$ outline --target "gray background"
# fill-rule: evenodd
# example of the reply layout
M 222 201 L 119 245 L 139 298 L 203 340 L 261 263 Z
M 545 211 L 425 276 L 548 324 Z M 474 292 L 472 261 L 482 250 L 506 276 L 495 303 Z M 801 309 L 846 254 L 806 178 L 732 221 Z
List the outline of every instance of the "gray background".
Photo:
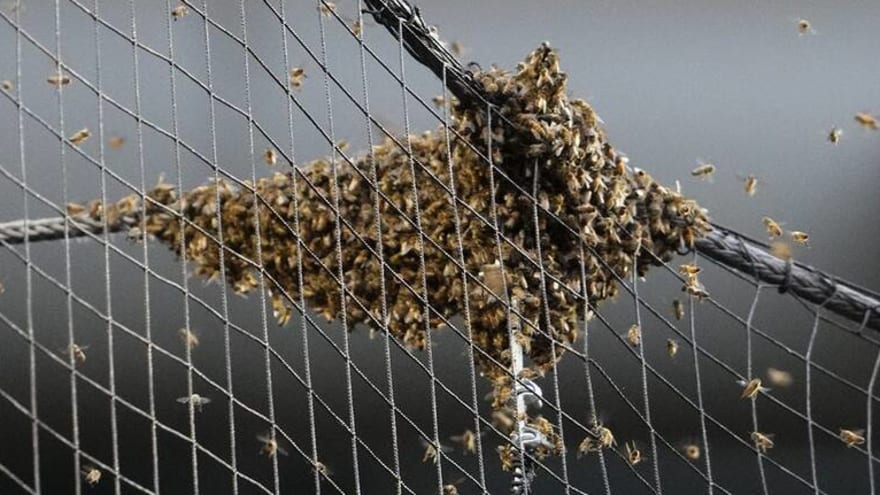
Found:
M 856 111 L 880 112 L 880 5 L 876 2 L 598 2 L 448 1 L 421 4 L 426 20 L 439 26 L 441 38 L 463 42 L 465 59 L 511 67 L 544 39 L 560 50 L 572 96 L 587 98 L 604 119 L 611 141 L 661 182 L 681 181 L 684 192 L 700 201 L 717 222 L 761 238 L 763 214 L 811 234 L 811 248 L 797 250 L 798 259 L 875 290 L 879 289 L 877 195 L 880 184 L 880 133 L 860 129 L 851 118 Z M 95 163 L 66 147 L 63 157 L 70 202 L 101 197 L 100 164 L 141 189 L 141 156 L 147 187 L 162 175 L 189 188 L 213 176 L 212 162 L 239 178 L 269 174 L 259 157 L 268 140 L 256 133 L 252 155 L 246 118 L 216 102 L 213 134 L 207 93 L 180 71 L 208 84 L 204 19 L 195 13 L 173 24 L 177 123 L 172 117 L 169 63 L 138 49 L 140 102 L 135 95 L 129 4 L 99 1 L 98 56 L 91 2 L 60 2 L 60 38 L 56 38 L 54 2 L 25 2 L 21 28 L 54 55 L 58 41 L 62 61 L 109 98 L 185 143 L 177 166 L 174 140 L 145 125 L 139 143 L 136 119 L 103 100 L 103 141 L 116 134 L 128 138 L 121 151 L 101 148 L 98 99 L 83 81 L 74 81 L 61 96 L 44 82 L 55 66 L 52 59 L 24 38 L 18 57 L 13 16 L 0 21 L 0 78 L 16 82 L 11 98 L 0 98 L 0 222 L 24 217 L 22 189 L 8 175 L 22 180 L 21 139 L 28 186 L 55 204 L 64 205 L 61 143 L 27 113 L 20 129 L 14 97 L 56 130 L 63 110 L 63 136 L 88 126 L 95 135 L 81 148 Z M 143 269 L 109 249 L 109 294 L 103 245 L 93 241 L 74 241 L 69 246 L 70 287 L 77 298 L 68 308 L 65 291 L 35 273 L 29 290 L 22 261 L 7 250 L 0 250 L 0 278 L 7 289 L 0 299 L 0 389 L 28 407 L 29 345 L 19 332 L 32 326 L 36 341 L 37 401 L 40 421 L 71 438 L 70 372 L 48 356 L 67 346 L 70 321 L 78 343 L 90 345 L 82 376 L 110 387 L 109 355 L 113 354 L 116 394 L 139 409 L 149 409 L 145 335 L 149 328 L 156 346 L 185 359 L 175 331 L 187 323 L 182 286 L 182 266 L 161 246 L 149 243 L 145 252 L 152 271 L 146 292 Z M 230 331 L 233 390 L 242 405 L 268 413 L 264 348 L 244 335 L 264 335 L 289 368 L 272 358 L 276 422 L 308 456 L 311 452 L 305 390 L 299 380 L 305 370 L 299 318 L 283 328 L 262 324 L 259 295 L 239 298 L 228 293 L 228 318 L 245 332 Z M 329 154 L 330 147 L 300 110 L 295 110 L 292 156 L 285 94 L 252 57 L 246 79 L 242 47 L 214 26 L 209 29 L 213 89 L 219 97 L 245 110 L 245 81 L 250 81 L 252 117 L 298 164 Z M 226 389 L 222 287 L 191 278 L 189 310 L 190 324 L 203 340 L 191 357 L 196 368 Z M 615 329 L 594 325 L 591 353 L 638 408 L 642 406 L 639 363 L 615 337 L 633 322 L 632 300 L 624 297 L 601 308 Z M 818 332 L 812 360 L 866 389 L 877 348 L 823 323 Z M 866 456 L 816 431 L 820 487 L 829 494 L 868 491 Z M 813 419 L 830 430 L 865 427 L 865 395 L 814 371 Z M 769 290 L 762 291 L 755 324 L 795 352 L 805 353 L 813 317 L 804 307 Z M 771 456 L 799 476 L 810 479 L 806 425 L 792 414 L 759 399 L 761 429 L 778 434 Z M 730 375 L 701 358 L 706 410 L 742 439 L 751 431 L 750 410 Z M 84 451 L 112 464 L 110 402 L 106 394 L 77 377 L 79 432 Z M 737 494 L 758 490 L 756 457 L 716 427 L 709 430 L 715 481 Z M 697 340 L 742 375 L 746 368 L 745 331 L 740 323 L 705 304 L 697 312 Z M 340 418 L 348 419 L 343 359 L 314 328 L 308 331 L 314 390 Z M 137 482 L 151 487 L 150 422 L 117 402 L 121 471 Z M 398 407 L 424 431 L 432 431 L 428 380 L 410 358 L 392 345 L 393 380 Z M 699 437 L 698 414 L 656 379 L 650 379 L 650 398 L 657 429 L 675 448 Z M 153 349 L 156 419 L 187 434 L 187 410 L 173 399 L 186 394 L 186 367 Z M 0 464 L 32 484 L 30 421 L 6 399 L 0 401 Z M 275 78 L 285 79 L 281 25 L 262 1 L 247 1 L 248 43 Z M 363 380 L 354 378 L 357 435 L 390 466 L 389 410 Z M 662 344 L 673 334 L 649 316 L 644 321 L 647 360 L 689 397 L 696 397 L 691 356 L 687 348 L 670 362 Z M 330 414 L 318 408 L 318 453 L 346 494 L 354 491 L 349 438 Z M 334 19 L 324 19 L 330 70 L 360 102 L 363 95 L 357 45 Z M 228 461 L 229 419 L 224 393 L 196 377 L 194 390 L 215 400 L 196 419 L 198 442 Z M 394 133 L 405 131 L 400 87 L 374 60 L 367 60 L 371 113 Z M 436 333 L 435 366 L 439 380 L 469 403 L 469 371 L 462 341 L 448 330 Z M 236 405 L 237 460 L 240 471 L 271 487 L 271 464 L 259 456 L 256 437 L 268 425 Z M 754 337 L 756 375 L 771 366 L 792 371 L 796 385 L 773 393 L 797 411 L 804 411 L 804 364 L 785 350 Z M 599 414 L 622 441 L 635 439 L 647 453 L 648 430 L 595 372 Z M 161 489 L 167 493 L 191 491 L 190 444 L 159 430 Z M 69 493 L 74 475 L 71 449 L 44 432 L 40 437 L 42 481 L 46 493 Z M 304 66 L 309 77 L 297 98 L 323 129 L 330 128 L 321 72 L 289 32 L 290 66 Z M 403 480 L 418 494 L 436 487 L 435 468 L 420 463 L 422 449 L 411 427 L 398 420 Z M 169 52 L 166 2 L 135 1 L 138 42 L 166 57 Z M 582 362 L 567 355 L 558 371 L 562 408 L 583 424 L 589 417 Z M 366 120 L 336 87 L 331 92 L 335 137 L 350 141 L 353 152 L 367 146 Z M 386 387 L 382 337 L 370 340 L 365 328 L 350 334 L 354 364 L 383 391 Z M 722 303 L 744 318 L 756 292 L 751 285 L 711 269 L 703 281 Z M 602 490 L 596 456 L 577 460 L 572 451 L 584 434 L 565 422 L 571 483 L 591 493 Z M 705 493 L 705 485 L 686 464 L 664 448 L 658 458 L 666 492 Z M 313 2 L 286 3 L 289 26 L 319 58 L 322 49 L 318 15 Z M 32 265 L 67 286 L 66 246 L 61 242 L 31 245 Z M 310 466 L 292 445 L 290 456 L 279 459 L 283 493 L 311 493 Z M 442 439 L 474 425 L 463 406 L 441 392 L 437 406 Z M 680 287 L 658 269 L 639 289 L 647 301 L 665 313 Z M 202 453 L 199 457 L 201 489 L 213 493 L 232 492 L 229 471 Z M 369 21 L 364 29 L 369 44 L 393 70 L 399 71 L 397 46 L 382 28 Z M 389 493 L 390 477 L 360 450 L 362 493 Z M 425 102 L 441 90 L 438 80 L 406 57 L 407 82 Z M 238 2 L 213 1 L 209 17 L 238 37 L 242 32 Z M 484 459 L 490 491 L 503 493 L 509 477 L 498 470 L 494 437 L 484 438 Z M 609 459 L 613 491 L 647 491 L 618 458 Z M 412 131 L 436 128 L 438 120 L 411 98 L 407 102 Z M 809 491 L 778 470 L 767 468 L 772 491 L 789 494 Z M 712 184 L 688 177 L 698 158 L 714 162 L 719 170 Z M 118 236 L 112 245 L 143 263 L 145 250 Z M 758 175 L 758 195 L 748 199 L 737 175 Z M 29 217 L 54 216 L 57 212 L 29 196 Z M 106 196 L 115 199 L 131 190 L 107 175 Z M 803 15 L 814 24 L 816 35 L 798 36 L 795 21 Z M 477 460 L 458 451 L 451 456 L 476 477 Z M 842 143 L 835 147 L 825 141 L 832 124 L 845 129 Z M 339 325 L 320 323 L 330 341 L 343 345 Z M 339 1 L 339 13 L 352 19 L 357 15 L 353 1 Z M 107 323 L 83 305 L 113 316 L 111 351 Z M 0 473 L 0 494 L 21 490 Z M 88 493 L 112 493 L 110 477 Z M 561 489 L 544 475 L 540 485 L 551 494 Z M 443 470 L 447 481 L 462 476 L 446 463 Z M 651 458 L 636 469 L 651 480 Z M 541 383 L 549 394 L 554 384 L 550 376 Z M 462 482 L 461 493 L 474 493 L 474 486 Z M 242 494 L 255 488 L 240 481 Z M 23 79 L 14 80 L 19 60 Z M 548 465 L 561 473 L 558 459 Z

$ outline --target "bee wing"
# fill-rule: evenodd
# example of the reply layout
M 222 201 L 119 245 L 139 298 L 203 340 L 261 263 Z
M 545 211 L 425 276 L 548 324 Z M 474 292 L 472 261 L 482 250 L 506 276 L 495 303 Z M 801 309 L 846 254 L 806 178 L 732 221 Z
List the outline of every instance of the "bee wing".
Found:
M 176 399 L 177 402 L 183 404 L 189 403 L 191 401 L 191 397 L 189 396 L 184 396 Z
M 256 439 L 260 441 L 260 442 L 267 443 L 271 442 L 271 438 L 266 434 L 258 434 L 257 436 L 256 434 Z
M 203 405 L 207 404 L 212 402 L 212 399 L 202 396 L 200 398 L 200 403 Z
M 276 445 L 276 452 L 281 455 L 288 456 L 289 454 L 289 452 L 284 448 Z

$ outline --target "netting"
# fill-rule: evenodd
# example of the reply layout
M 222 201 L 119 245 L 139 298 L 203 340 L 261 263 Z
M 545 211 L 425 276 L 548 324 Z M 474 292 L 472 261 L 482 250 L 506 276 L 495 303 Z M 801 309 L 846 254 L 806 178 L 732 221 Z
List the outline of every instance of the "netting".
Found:
M 712 223 L 700 205 L 633 165 L 611 145 L 592 106 L 566 92 L 565 59 L 543 43 L 512 70 L 458 62 L 458 45 L 445 42 L 417 9 L 402 1 L 329 2 L 105 3 L 57 0 L 51 6 L 14 4 L 0 10 L 7 57 L 0 110 L 9 129 L 0 145 L 0 282 L 2 438 L 0 489 L 3 493 L 108 492 L 313 493 L 781 493 L 874 490 L 873 408 L 880 357 L 880 296 L 805 265 L 763 243 Z

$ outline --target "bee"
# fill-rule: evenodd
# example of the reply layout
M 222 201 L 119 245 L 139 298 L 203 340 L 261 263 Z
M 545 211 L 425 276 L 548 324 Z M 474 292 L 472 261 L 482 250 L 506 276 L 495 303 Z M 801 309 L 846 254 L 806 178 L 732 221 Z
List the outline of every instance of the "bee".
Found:
M 84 128 L 74 133 L 71 137 L 70 135 L 69 141 L 73 144 L 80 144 L 86 141 L 91 135 L 91 133 L 88 128 Z
M 629 344 L 634 347 L 640 345 L 641 341 L 641 331 L 639 325 L 633 324 L 628 330 L 625 337 Z
M 463 477 L 453 482 L 443 485 L 443 495 L 459 495 L 458 485 L 466 479 Z
M 191 330 L 187 328 L 181 328 L 177 331 L 179 336 L 184 345 L 190 349 L 196 347 L 200 344 L 200 340 L 197 334 Z
M 862 429 L 856 430 L 841 429 L 840 430 L 839 437 L 848 447 L 852 447 L 857 445 L 861 445 L 865 443 L 864 432 Z
M 102 472 L 97 468 L 93 466 L 85 466 L 81 473 L 82 473 L 85 482 L 92 486 L 96 484 L 101 481 L 102 476 Z
M 758 183 L 758 178 L 754 175 L 747 175 L 744 180 L 744 191 L 750 196 L 754 196 L 756 192 Z
M 446 103 L 446 99 L 444 95 L 435 95 L 432 99 L 432 103 L 438 108 L 442 108 Z
M 597 423 L 593 429 L 594 434 L 598 437 L 598 443 L 600 448 L 609 448 L 616 445 L 616 440 L 614 436 L 612 431 L 608 428 L 600 423 Z
M 767 434 L 755 431 L 750 434 L 750 436 L 757 449 L 763 453 L 766 453 L 768 449 L 773 448 L 775 444 L 772 439 L 773 434 Z
M 54 86 L 59 87 L 69 85 L 72 79 L 67 75 L 63 73 L 59 70 L 58 73 L 48 77 L 47 80 L 48 83 Z
M 171 14 L 172 18 L 176 21 L 182 18 L 188 14 L 189 10 L 187 6 L 183 5 L 178 5 L 180 6 L 175 7 L 171 10 Z
M 465 452 L 472 454 L 476 453 L 477 445 L 477 435 L 471 430 L 469 429 L 464 431 L 461 435 L 453 436 L 449 439 L 455 442 L 461 443 Z
M 627 459 L 632 466 L 639 464 L 643 459 L 641 452 L 637 447 L 634 441 L 624 444 Z
M 779 223 L 778 223 L 770 217 L 764 216 L 762 220 L 766 230 L 771 239 L 777 237 L 782 237 L 783 231 Z
M 341 140 L 335 144 L 336 148 L 341 152 L 345 152 L 349 147 L 349 142 L 345 140 Z
M 785 387 L 789 386 L 793 383 L 793 379 L 791 373 L 771 367 L 767 368 L 767 375 L 768 379 L 774 386 Z
M 808 246 L 809 235 L 807 233 L 800 231 L 790 231 L 790 234 L 792 241 L 798 244 Z
M 200 412 L 202 411 L 202 407 L 207 404 L 211 402 L 210 398 L 202 396 L 196 393 L 191 394 L 193 395 L 180 397 L 176 399 L 178 403 L 185 404 L 190 404 Z
M 771 254 L 783 260 L 788 260 L 792 258 L 792 250 L 791 245 L 785 242 L 781 241 L 776 241 L 771 243 L 770 250 Z
M 299 67 L 295 67 L 289 70 L 289 78 L 290 86 L 294 89 L 298 89 L 303 85 L 304 80 L 307 76 L 304 69 Z
M 0 87 L 2 87 L 2 89 L 6 91 L 10 91 L 13 87 L 13 83 L 11 81 L 7 80 L 2 80 L 4 81 L 0 82 Z
M 435 445 L 427 442 L 423 439 L 420 439 L 421 443 L 425 448 L 422 459 L 423 464 L 429 462 L 436 464 L 439 462 L 439 458 L 442 453 L 450 453 L 453 449 L 441 444 Z
M 756 397 L 758 393 L 762 392 L 767 393 L 770 389 L 762 386 L 762 382 L 760 378 L 754 378 L 747 382 L 743 380 L 736 381 L 738 384 L 743 387 L 743 390 L 740 397 L 741 399 L 752 398 Z
M 457 41 L 452 41 L 449 46 L 450 50 L 456 57 L 460 57 L 464 54 L 465 50 L 464 45 Z
M 842 129 L 836 127 L 832 127 L 827 137 L 828 141 L 835 145 L 839 143 L 842 137 L 843 133 Z M 858 120 L 858 117 L 855 118 Z
M 597 442 L 592 436 L 588 435 L 579 443 L 577 450 L 577 458 L 579 459 L 584 456 L 592 452 L 600 450 L 601 446 Z
M 689 278 L 695 278 L 701 272 L 701 268 L 693 264 L 682 264 L 679 268 L 679 273 Z
M 671 338 L 667 340 L 666 346 L 666 350 L 669 358 L 675 358 L 679 349 L 679 343 L 675 340 Z
M 711 181 L 712 177 L 716 170 L 716 166 L 711 163 L 700 161 L 698 161 L 699 165 L 691 171 L 691 176 Z
M 699 459 L 701 455 L 701 450 L 698 444 L 692 443 L 688 443 L 683 448 L 685 455 L 689 460 L 695 461 Z
M 75 216 L 80 215 L 86 211 L 85 206 L 77 203 L 68 203 L 65 208 L 68 216 Z
M 322 1 L 319 7 L 319 11 L 323 16 L 329 17 L 332 13 L 336 11 L 336 7 L 335 3 L 327 1 Z
M 880 125 L 876 117 L 866 112 L 859 112 L 855 114 L 854 119 L 862 126 L 867 129 L 876 130 L 880 129 Z
M 324 477 L 328 478 L 332 475 L 332 471 L 323 463 L 319 461 L 314 461 L 314 470 L 320 475 Z
M 272 458 L 279 454 L 287 456 L 288 452 L 283 448 L 279 446 L 277 440 L 268 431 L 266 434 L 258 435 L 255 437 L 263 444 L 259 454 Z
M 109 139 L 108 144 L 111 149 L 121 149 L 125 145 L 126 141 L 125 137 L 119 136 L 114 136 Z
M 73 357 L 75 365 L 79 366 L 83 365 L 86 361 L 87 356 L 85 352 L 90 346 L 81 346 L 74 343 L 69 345 L 66 349 L 67 354 Z
M 263 160 L 268 166 L 272 166 L 276 165 L 277 161 L 277 154 L 274 149 L 270 148 L 266 148 L 263 154 Z
M 815 34 L 815 32 L 810 21 L 804 18 L 799 18 L 796 22 L 798 34 L 802 36 L 808 34 Z
M 675 299 L 672 304 L 673 308 L 673 312 L 677 320 L 682 320 L 685 315 L 685 309 L 683 304 L 679 299 Z
M 691 296 L 701 300 L 704 298 L 709 297 L 709 292 L 705 288 L 702 283 L 700 283 L 696 277 L 690 277 L 686 283 L 682 290 Z
M 509 471 L 513 470 L 516 464 L 516 460 L 514 450 L 510 445 L 502 445 L 497 447 L 497 451 L 499 455 L 499 459 L 501 463 L 501 466 L 504 471 Z

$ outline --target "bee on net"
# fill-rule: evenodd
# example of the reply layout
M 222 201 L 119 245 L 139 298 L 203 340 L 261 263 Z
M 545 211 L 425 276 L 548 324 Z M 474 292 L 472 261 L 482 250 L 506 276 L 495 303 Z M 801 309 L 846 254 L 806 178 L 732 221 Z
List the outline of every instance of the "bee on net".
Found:
M 90 346 L 83 346 L 73 343 L 68 346 L 65 350 L 67 354 L 73 358 L 74 364 L 76 366 L 80 366 L 85 364 L 87 357 L 85 352 Z
M 611 430 L 600 422 L 594 426 L 593 431 L 597 438 L 598 442 L 600 448 L 611 448 L 612 446 L 616 446 L 616 440 Z
M 57 87 L 65 86 L 71 83 L 71 78 L 59 70 L 57 73 L 52 75 L 47 78 L 47 82 L 51 85 Z
M 276 438 L 269 431 L 265 434 L 257 435 L 256 439 L 262 443 L 260 454 L 270 458 L 276 457 L 278 454 L 287 456 L 288 452 L 283 448 L 279 446 Z
M 700 179 L 707 180 L 711 182 L 714 174 L 716 170 L 716 166 L 714 164 L 700 160 L 698 160 L 698 166 L 691 171 L 692 176 Z
M 774 442 L 772 439 L 773 435 L 759 432 L 755 431 L 756 432 L 752 432 L 750 436 L 756 448 L 762 453 L 766 453 L 768 449 L 774 448 Z
M 855 430 L 841 429 L 839 431 L 839 438 L 848 446 L 846 447 L 851 447 L 864 444 L 865 442 L 864 431 L 863 429 Z
M 435 445 L 420 438 L 420 442 L 425 449 L 423 454 L 422 461 L 424 463 L 430 462 L 434 464 L 438 464 L 441 453 L 447 454 L 453 452 L 450 447 L 440 444 Z
M 75 133 L 69 137 L 69 141 L 73 144 L 79 145 L 87 140 L 91 135 L 91 131 L 87 128 L 83 128 Z
M 185 404 L 190 404 L 199 412 L 201 412 L 203 406 L 211 402 L 210 398 L 202 396 L 194 392 L 192 395 L 180 397 L 176 399 L 178 403 Z
M 633 324 L 628 330 L 625 337 L 627 341 L 631 346 L 635 347 L 640 345 L 641 341 L 641 330 L 639 325 Z
M 754 378 L 747 382 L 743 380 L 736 381 L 738 384 L 743 387 L 743 389 L 740 398 L 743 399 L 749 398 L 750 399 L 756 397 L 758 393 L 765 393 L 770 391 L 770 389 L 762 386 L 762 382 L 760 378 Z
M 319 461 L 314 461 L 313 469 L 321 476 L 328 478 L 333 474 L 331 470 L 323 463 Z
M 336 7 L 335 3 L 327 1 L 321 1 L 321 2 L 318 8 L 320 13 L 325 17 L 329 17 L 332 13 L 336 11 Z

